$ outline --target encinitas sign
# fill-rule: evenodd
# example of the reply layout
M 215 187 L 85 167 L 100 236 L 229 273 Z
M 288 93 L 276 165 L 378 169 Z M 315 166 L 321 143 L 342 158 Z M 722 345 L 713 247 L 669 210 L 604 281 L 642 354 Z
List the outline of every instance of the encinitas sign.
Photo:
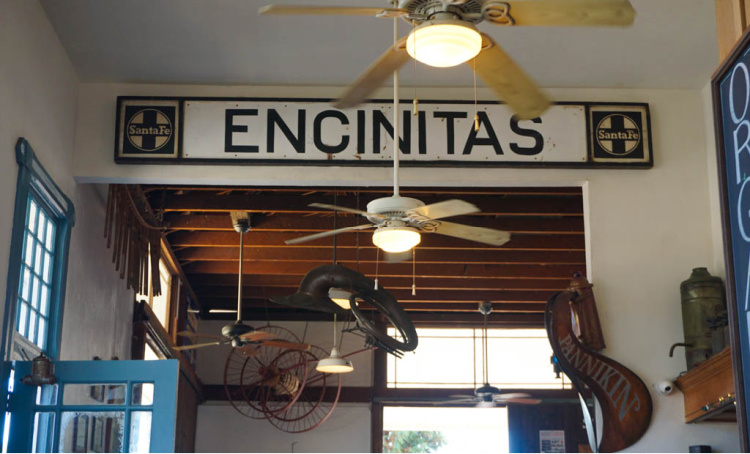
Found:
M 391 166 L 393 147 L 392 102 L 374 101 L 353 109 L 339 110 L 331 108 L 328 100 L 303 99 L 121 98 L 117 101 L 118 124 L 115 161 L 119 163 L 193 163 L 340 166 Z M 406 166 L 520 166 L 587 167 L 591 166 L 648 168 L 652 166 L 649 112 L 647 104 L 613 104 L 569 103 L 553 105 L 542 117 L 520 122 L 506 105 L 493 102 L 482 103 L 446 101 L 422 101 L 417 115 L 411 113 L 410 103 L 404 103 L 399 134 L 400 161 Z M 479 127 L 475 129 L 475 114 Z

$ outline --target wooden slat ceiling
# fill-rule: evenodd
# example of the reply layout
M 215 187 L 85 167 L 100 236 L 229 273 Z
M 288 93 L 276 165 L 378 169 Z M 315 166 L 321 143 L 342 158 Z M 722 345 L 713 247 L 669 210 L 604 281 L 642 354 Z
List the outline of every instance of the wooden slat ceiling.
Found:
M 547 299 L 556 291 L 563 290 L 575 272 L 586 272 L 582 194 L 579 188 L 401 188 L 401 196 L 417 198 L 428 204 L 454 198 L 465 200 L 479 207 L 482 213 L 449 218 L 453 222 L 511 231 L 512 240 L 500 248 L 435 234 L 423 234 L 421 243 L 416 250 L 416 261 L 394 263 L 376 262 L 377 252 L 371 241 L 371 231 L 341 233 L 336 240 L 336 258 L 339 263 L 373 278 L 377 275 L 382 286 L 388 289 L 414 318 L 431 318 L 435 320 L 460 320 L 476 314 L 479 301 L 492 301 L 495 316 L 510 322 L 539 324 Z M 333 237 L 292 245 L 284 245 L 285 240 L 334 228 L 333 213 L 309 207 L 310 202 L 334 204 L 334 192 L 337 205 L 365 210 L 368 201 L 391 195 L 391 188 L 271 188 L 143 186 L 152 208 L 163 215 L 169 229 L 166 237 L 201 304 L 204 319 L 231 319 L 235 315 L 210 313 L 210 309 L 232 309 L 236 307 L 239 236 L 232 228 L 229 210 L 251 212 L 252 229 L 245 237 L 243 289 L 243 311 L 248 319 L 317 319 L 319 315 L 274 304 L 267 298 L 295 293 L 303 276 L 315 267 L 333 262 Z M 368 223 L 362 216 L 339 212 L 335 221 L 338 228 Z M 413 269 L 417 288 L 416 295 L 411 294 Z

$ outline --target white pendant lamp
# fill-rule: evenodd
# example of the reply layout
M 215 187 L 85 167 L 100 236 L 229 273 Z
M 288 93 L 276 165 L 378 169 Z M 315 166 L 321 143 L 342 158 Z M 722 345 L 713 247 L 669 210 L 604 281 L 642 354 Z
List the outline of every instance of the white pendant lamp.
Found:
M 341 357 L 336 342 L 336 324 L 337 318 L 335 313 L 333 325 L 334 329 L 334 341 L 330 356 L 319 361 L 316 367 L 316 371 L 323 373 L 337 374 L 346 373 L 351 373 L 354 369 L 353 365 L 349 359 Z
M 413 30 L 407 38 L 406 49 L 410 56 L 421 62 L 434 67 L 449 67 L 456 66 L 473 58 L 480 52 L 482 44 L 482 38 L 480 34 L 472 24 L 460 20 L 450 19 L 439 19 L 425 22 Z

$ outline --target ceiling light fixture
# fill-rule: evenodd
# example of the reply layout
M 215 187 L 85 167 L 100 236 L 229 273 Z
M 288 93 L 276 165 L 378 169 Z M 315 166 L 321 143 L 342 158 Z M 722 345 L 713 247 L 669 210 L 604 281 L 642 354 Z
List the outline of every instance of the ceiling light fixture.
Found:
M 416 228 L 404 226 L 388 226 L 378 228 L 373 234 L 372 240 L 374 245 L 387 252 L 394 253 L 398 253 L 405 252 L 410 250 L 420 243 L 422 237 Z
M 331 288 L 328 293 L 328 297 L 336 304 L 344 309 L 349 310 L 351 309 L 351 305 L 350 300 L 351 292 L 342 289 L 336 288 Z
M 333 329 L 334 327 L 334 341 L 330 356 L 319 361 L 316 367 L 316 371 L 323 373 L 337 374 L 344 373 L 348 373 L 354 370 L 353 364 L 348 359 L 341 357 L 336 342 L 336 336 L 337 332 L 336 327 L 337 317 L 334 313 Z
M 413 30 L 407 38 L 406 49 L 409 55 L 423 63 L 436 67 L 449 67 L 456 66 L 473 58 L 480 52 L 482 45 L 482 36 L 472 24 L 457 19 L 439 19 L 425 22 Z

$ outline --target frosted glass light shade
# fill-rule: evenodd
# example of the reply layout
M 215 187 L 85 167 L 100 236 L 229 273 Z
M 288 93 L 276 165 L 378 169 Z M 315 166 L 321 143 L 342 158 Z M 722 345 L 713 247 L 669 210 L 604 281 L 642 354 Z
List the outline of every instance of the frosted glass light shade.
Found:
M 373 234 L 373 244 L 387 252 L 396 253 L 408 251 L 420 243 L 421 237 L 419 233 L 415 228 L 409 227 L 379 227 Z
M 347 310 L 351 309 L 351 305 L 350 300 L 351 293 L 345 290 L 340 289 L 336 288 L 331 288 L 328 293 L 328 297 L 335 303 L 342 308 Z
M 481 50 L 482 38 L 478 31 L 470 24 L 459 20 L 433 20 L 425 23 L 414 29 L 407 38 L 406 49 L 409 55 L 421 62 L 434 67 L 449 67 L 461 64 L 475 57 Z
M 316 371 L 323 373 L 332 373 L 330 374 L 347 373 L 352 372 L 354 368 L 351 362 L 347 359 L 341 357 L 337 348 L 333 347 L 329 357 L 319 361 L 316 367 Z

